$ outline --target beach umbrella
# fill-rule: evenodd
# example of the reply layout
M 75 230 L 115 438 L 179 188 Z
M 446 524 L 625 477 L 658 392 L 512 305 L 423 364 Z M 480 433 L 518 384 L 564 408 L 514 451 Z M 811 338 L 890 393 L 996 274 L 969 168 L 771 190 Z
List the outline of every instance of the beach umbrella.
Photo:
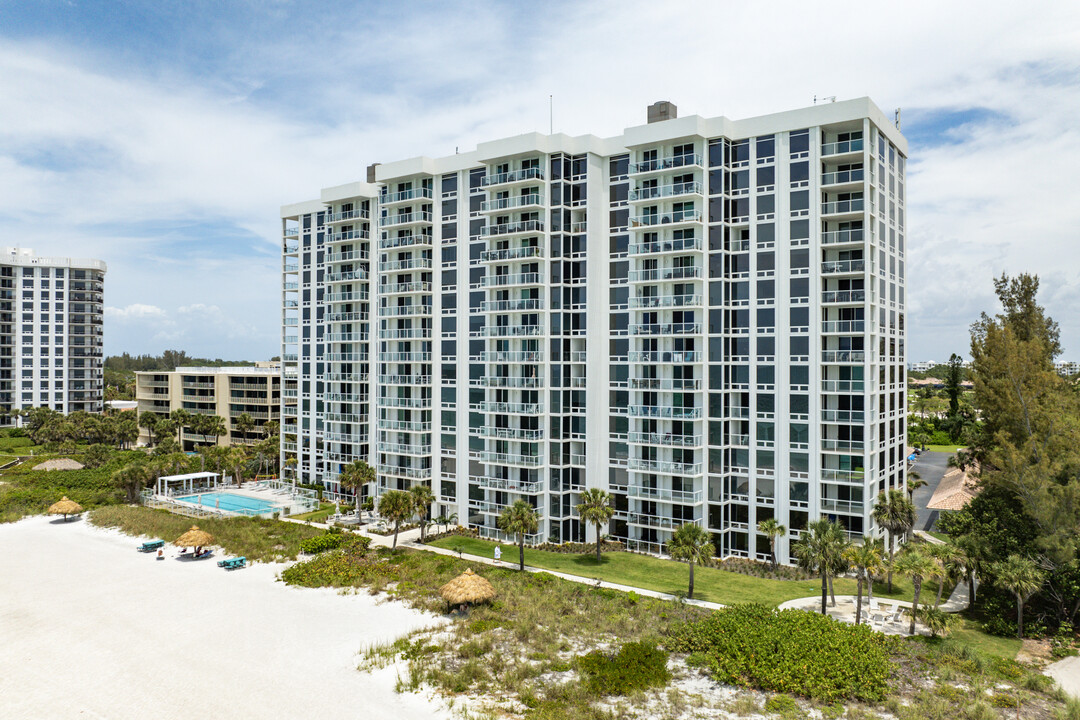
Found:
M 69 499 L 64 495 L 61 500 L 49 507 L 48 514 L 63 514 L 66 522 L 67 516 L 80 513 L 84 510 L 79 504 Z
M 463 573 L 440 588 L 441 596 L 450 604 L 475 603 L 485 601 L 494 598 L 495 592 L 490 582 L 474 573 L 471 568 Z
M 186 532 L 174 541 L 174 545 L 181 547 L 193 547 L 197 549 L 207 546 L 213 543 L 213 536 L 207 532 L 199 529 L 198 525 L 193 525 L 190 530 Z

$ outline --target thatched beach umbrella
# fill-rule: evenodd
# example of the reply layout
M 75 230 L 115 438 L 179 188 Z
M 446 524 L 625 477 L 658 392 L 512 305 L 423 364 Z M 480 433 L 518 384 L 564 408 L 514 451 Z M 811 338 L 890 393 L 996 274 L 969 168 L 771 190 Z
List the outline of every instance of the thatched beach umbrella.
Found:
M 440 588 L 440 593 L 449 605 L 481 602 L 494 598 L 495 592 L 490 582 L 474 573 L 471 568 L 463 573 Z
M 61 500 L 49 507 L 48 514 L 60 514 L 64 515 L 64 520 L 67 521 L 69 515 L 81 513 L 83 509 L 79 504 L 69 499 L 64 495 Z
M 196 552 L 203 547 L 210 545 L 213 541 L 213 536 L 207 532 L 199 529 L 198 525 L 193 525 L 190 530 L 181 535 L 174 543 L 178 547 L 194 547 Z

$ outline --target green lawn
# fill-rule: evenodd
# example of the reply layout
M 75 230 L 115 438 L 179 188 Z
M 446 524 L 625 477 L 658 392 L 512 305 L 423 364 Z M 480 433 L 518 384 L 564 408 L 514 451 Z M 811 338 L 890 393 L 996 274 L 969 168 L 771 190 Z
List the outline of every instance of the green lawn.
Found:
M 291 519 L 298 520 L 324 523 L 328 517 L 334 513 L 335 506 L 331 503 L 321 503 L 319 509 L 312 512 L 290 516 Z
M 967 446 L 964 445 L 933 445 L 929 444 L 925 446 L 925 451 L 944 452 L 954 454 L 959 450 Z
M 525 548 L 526 565 L 651 590 L 673 594 L 687 591 L 688 569 L 686 564 L 627 552 L 604 553 L 602 565 L 597 566 L 594 554 L 566 554 Z M 792 599 L 820 595 L 820 581 L 783 581 L 763 579 L 707 567 L 696 567 L 695 572 L 695 599 L 727 604 L 754 602 L 774 606 Z M 489 558 L 493 557 L 494 542 L 466 537 L 446 537 L 430 544 L 449 549 L 461 548 L 465 553 Z M 887 594 L 884 582 L 875 585 L 875 596 L 910 601 L 912 593 L 910 582 L 905 578 L 894 578 L 894 594 Z M 837 595 L 855 595 L 856 582 L 847 578 L 833 581 Z M 503 563 L 516 564 L 518 556 L 517 547 L 503 544 Z M 924 585 L 921 599 L 933 600 L 937 585 L 928 581 Z
M 952 637 L 986 654 L 998 656 L 1010 659 L 1015 659 L 1021 647 L 1021 641 L 1016 638 L 1007 638 L 990 635 L 982 631 L 978 622 L 965 618 L 963 625 L 952 631 Z
M 949 543 L 950 537 L 946 534 L 941 532 L 935 531 L 927 531 L 927 534 L 943 542 Z

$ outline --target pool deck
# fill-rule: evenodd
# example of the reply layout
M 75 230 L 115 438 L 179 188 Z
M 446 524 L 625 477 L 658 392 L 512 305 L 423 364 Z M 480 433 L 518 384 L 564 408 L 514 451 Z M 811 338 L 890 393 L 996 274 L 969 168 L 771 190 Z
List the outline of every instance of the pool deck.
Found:
M 189 501 L 184 498 L 215 493 L 221 493 L 234 495 L 273 504 L 274 507 L 266 510 L 266 514 L 286 508 L 289 515 L 302 513 L 307 511 L 303 506 L 293 500 L 290 495 L 277 491 L 253 488 L 247 483 L 245 487 L 225 486 L 203 489 L 190 493 L 175 493 L 167 497 L 170 501 L 181 502 L 196 507 L 201 507 L 198 503 Z M 213 502 L 204 501 L 201 506 L 205 511 L 218 511 L 227 516 L 234 516 L 244 514 L 232 511 L 226 508 L 216 508 Z

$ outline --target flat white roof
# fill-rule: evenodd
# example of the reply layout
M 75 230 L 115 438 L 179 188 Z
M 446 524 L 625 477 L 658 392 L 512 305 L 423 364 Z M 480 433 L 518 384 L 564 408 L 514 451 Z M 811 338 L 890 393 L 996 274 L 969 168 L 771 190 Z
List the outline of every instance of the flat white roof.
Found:
M 166 476 L 162 476 L 158 479 L 165 481 L 180 480 L 203 479 L 220 477 L 218 473 L 208 472 L 196 472 L 194 473 Z

